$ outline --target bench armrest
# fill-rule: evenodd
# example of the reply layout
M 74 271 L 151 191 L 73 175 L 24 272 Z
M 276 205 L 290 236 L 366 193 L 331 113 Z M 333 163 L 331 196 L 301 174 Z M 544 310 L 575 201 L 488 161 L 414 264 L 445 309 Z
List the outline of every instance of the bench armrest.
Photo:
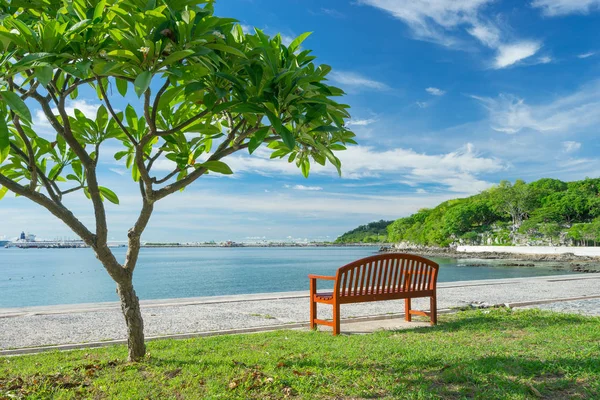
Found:
M 334 276 L 325 276 L 309 274 L 309 276 L 308 274 L 309 279 L 315 279 L 330 280 L 335 281 L 336 277 Z

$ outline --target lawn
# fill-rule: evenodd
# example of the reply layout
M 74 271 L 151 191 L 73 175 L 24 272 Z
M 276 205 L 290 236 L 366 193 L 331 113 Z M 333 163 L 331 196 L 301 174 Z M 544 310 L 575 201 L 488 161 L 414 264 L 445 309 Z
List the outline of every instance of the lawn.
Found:
M 124 362 L 126 350 L 123 346 L 29 356 L 0 358 L 0 398 L 74 398 L 171 399 L 224 398 L 228 399 L 265 398 L 344 399 L 348 398 L 419 399 L 439 398 L 522 399 L 530 398 L 565 399 L 600 399 L 600 319 L 532 310 L 522 311 L 495 309 L 488 311 L 471 311 L 442 316 L 438 327 L 335 337 L 323 332 L 290 331 L 181 340 L 154 341 L 148 344 L 149 353 L 145 361 L 137 364 Z

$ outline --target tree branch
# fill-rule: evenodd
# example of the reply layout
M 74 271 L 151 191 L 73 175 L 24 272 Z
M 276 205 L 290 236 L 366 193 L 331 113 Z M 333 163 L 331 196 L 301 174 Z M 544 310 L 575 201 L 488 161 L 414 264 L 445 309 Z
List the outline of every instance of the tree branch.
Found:
M 30 190 L 35 190 L 37 187 L 37 179 L 38 181 L 37 171 L 38 171 L 35 158 L 35 154 L 32 147 L 30 142 L 21 125 L 18 115 L 11 111 L 13 115 L 13 124 L 16 130 L 23 141 L 27 150 L 29 168 L 31 176 L 30 183 Z
M 150 113 L 150 104 L 151 92 L 148 88 L 144 94 L 144 115 L 146 119 L 148 125 L 150 129 L 150 134 L 153 135 L 156 133 L 156 126 L 154 122 Z
M 42 170 L 36 165 L 36 167 L 38 174 L 41 178 L 45 188 L 49 195 L 51 196 L 52 200 L 58 204 L 62 204 L 61 203 L 60 191 L 54 182 L 50 181 L 44 174 Z M 11 147 L 26 163 L 29 158 L 27 154 L 25 153 L 13 143 L 9 143 Z
M 156 177 L 152 177 L 153 183 L 157 184 L 161 184 L 167 181 L 181 171 L 179 168 L 176 168 L 176 169 L 161 179 L 157 179 Z
M 168 185 L 158 190 L 153 191 L 151 194 L 153 201 L 157 201 L 181 189 L 186 187 L 192 183 L 207 172 L 207 168 L 201 167 L 191 173 L 186 177 L 178 181 Z M 250 143 L 248 143 L 233 147 L 223 147 L 223 142 L 217 150 L 207 161 L 217 161 L 235 152 L 248 147 Z M 280 138 L 278 135 L 265 138 L 264 142 L 271 142 Z
M 163 136 L 172 134 L 186 127 L 196 121 L 202 118 L 211 112 L 212 110 L 207 109 L 186 121 L 166 131 L 160 131 L 156 132 L 156 136 Z
M 105 103 L 108 110 L 112 117 L 117 123 L 128 139 L 132 144 L 137 145 L 138 143 L 136 139 L 130 133 L 128 129 L 124 126 L 123 122 L 119 119 L 110 102 L 106 93 L 103 85 L 100 78 L 97 78 L 98 84 Z
M 162 96 L 168 87 L 169 85 L 169 81 L 167 78 L 164 84 L 158 91 L 155 97 L 152 108 L 152 113 L 151 118 L 154 125 L 156 128 L 156 121 L 159 103 Z
M 74 187 L 72 188 L 61 192 L 62 195 L 65 195 L 83 189 L 83 186 L 77 186 L 79 187 Z
M 27 188 L 8 178 L 2 174 L 0 174 L 0 185 L 7 187 L 10 191 L 27 198 L 32 201 L 45 208 L 62 221 L 78 235 L 83 239 L 86 244 L 93 246 L 94 244 L 94 236 L 72 213 L 72 212 L 63 206 L 54 202 L 43 194 Z
M 153 203 L 147 200 L 146 196 L 142 196 L 142 200 L 143 202 L 139 217 L 133 227 L 128 231 L 128 249 L 124 265 L 124 270 L 131 277 L 137 263 L 138 258 L 141 245 L 141 236 L 147 225 L 151 216 L 153 209 Z M 143 190 L 143 186 L 141 184 L 139 189 Z

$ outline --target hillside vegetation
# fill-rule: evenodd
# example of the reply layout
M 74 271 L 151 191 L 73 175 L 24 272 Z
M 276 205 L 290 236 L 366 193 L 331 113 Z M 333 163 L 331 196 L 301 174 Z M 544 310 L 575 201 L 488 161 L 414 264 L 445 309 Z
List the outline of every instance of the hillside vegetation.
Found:
M 528 184 L 518 179 L 514 184 L 504 180 L 498 185 L 479 194 L 466 198 L 450 200 L 430 209 L 422 209 L 410 216 L 396 220 L 387 227 L 387 238 L 381 238 L 380 242 L 403 243 L 414 245 L 445 247 L 460 244 L 487 245 L 557 245 L 594 246 L 600 244 L 600 179 L 587 179 L 579 181 L 569 182 L 545 178 Z M 351 238 L 353 232 L 360 232 L 364 226 L 345 234 L 337 240 Z
M 393 221 L 380 220 L 364 225 L 359 226 L 359 227 L 345 233 L 336 239 L 335 243 L 382 243 L 387 241 L 388 233 L 387 228 Z

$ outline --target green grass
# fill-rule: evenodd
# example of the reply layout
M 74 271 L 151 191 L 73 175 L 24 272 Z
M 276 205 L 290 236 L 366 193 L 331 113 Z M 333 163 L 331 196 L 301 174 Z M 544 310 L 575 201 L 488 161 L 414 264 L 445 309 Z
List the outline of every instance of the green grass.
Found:
M 541 398 L 554 399 L 597 399 L 600 393 L 600 319 L 538 311 L 515 311 L 496 309 L 489 311 L 469 311 L 442 317 L 439 327 L 414 330 L 334 337 L 324 332 L 283 331 L 248 335 L 221 336 L 177 341 L 165 340 L 149 342 L 146 361 L 135 364 L 124 362 L 127 350 L 121 346 L 69 352 L 58 352 L 29 356 L 0 358 L 0 398 L 59 398 L 190 399 L 205 398 L 248 399 L 294 398 L 317 399 L 399 398 L 416 399 L 444 398 L 511 399 Z

